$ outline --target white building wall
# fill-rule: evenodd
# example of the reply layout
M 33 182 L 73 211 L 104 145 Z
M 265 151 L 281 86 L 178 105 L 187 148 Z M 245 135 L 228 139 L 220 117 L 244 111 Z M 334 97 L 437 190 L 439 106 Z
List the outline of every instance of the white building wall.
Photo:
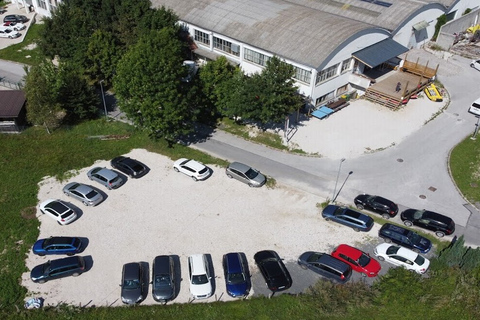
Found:
M 445 13 L 439 8 L 431 8 L 422 12 L 415 16 L 404 25 L 398 30 L 397 30 L 393 36 L 393 40 L 410 49 L 415 48 L 419 48 L 431 39 L 434 34 L 435 30 L 435 25 L 437 22 L 437 18 Z M 421 21 L 425 21 L 430 24 L 427 28 L 419 31 L 414 31 L 413 26 L 418 23 L 423 22 Z
M 466 9 L 472 9 L 472 11 L 477 9 L 480 8 L 480 1 L 478 0 L 459 0 L 457 3 L 450 8 L 449 9 L 447 13 L 454 13 L 454 17 L 452 18 L 456 19 L 460 18 L 462 16 Z

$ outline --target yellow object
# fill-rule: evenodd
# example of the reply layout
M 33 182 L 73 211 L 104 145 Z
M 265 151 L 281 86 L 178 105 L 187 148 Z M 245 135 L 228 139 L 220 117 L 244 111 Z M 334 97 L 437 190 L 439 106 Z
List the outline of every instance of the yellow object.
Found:
M 438 91 L 435 85 L 432 83 L 424 89 L 424 91 L 427 96 L 430 100 L 438 102 L 442 102 L 443 101 L 443 97 L 442 96 Z
M 467 30 L 467 32 L 475 34 L 474 33 L 478 30 L 480 30 L 480 24 L 478 24 L 472 27 L 469 27 Z

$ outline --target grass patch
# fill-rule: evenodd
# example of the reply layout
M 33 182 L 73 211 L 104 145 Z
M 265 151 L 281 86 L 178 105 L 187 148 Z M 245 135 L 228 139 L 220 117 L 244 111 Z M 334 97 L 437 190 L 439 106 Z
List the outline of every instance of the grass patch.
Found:
M 480 140 L 473 140 L 467 137 L 453 149 L 450 155 L 450 169 L 452 177 L 460 191 L 469 202 L 474 203 L 480 202 Z
M 36 42 L 39 37 L 39 33 L 44 24 L 32 24 L 29 28 L 24 39 L 21 43 L 15 44 L 9 46 L 4 49 L 0 50 L 0 59 L 14 61 L 24 64 L 31 65 L 35 65 L 42 61 L 43 57 L 38 47 L 36 47 Z

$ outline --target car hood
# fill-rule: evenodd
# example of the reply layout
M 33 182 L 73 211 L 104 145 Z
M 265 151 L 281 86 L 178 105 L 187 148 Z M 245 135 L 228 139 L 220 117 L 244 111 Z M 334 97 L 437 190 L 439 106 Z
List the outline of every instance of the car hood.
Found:
M 226 287 L 229 294 L 235 297 L 246 295 L 248 294 L 249 288 L 247 282 L 243 282 L 245 283 L 235 284 L 227 284 Z
M 154 287 L 152 293 L 155 300 L 167 300 L 171 299 L 174 293 L 174 291 L 172 287 L 167 286 L 164 286 L 160 287 Z
M 43 242 L 44 244 L 45 239 L 41 239 L 37 241 L 36 241 L 33 246 L 32 251 L 35 253 L 39 252 L 43 252 L 44 251 L 43 246 Z
M 423 252 L 421 253 L 426 253 L 430 250 L 432 245 L 431 241 L 425 238 L 420 236 L 419 240 L 415 243 L 415 246 Z
M 43 278 L 44 278 L 44 264 L 40 264 L 42 265 L 35 266 L 31 271 L 31 272 L 30 276 L 33 281 L 37 281 Z
M 194 285 L 190 284 L 190 290 L 192 295 L 197 297 L 198 296 L 210 296 L 212 292 L 212 287 L 210 282 L 208 282 L 204 284 Z
M 123 289 L 122 287 L 122 294 L 121 292 L 122 301 L 127 304 L 133 304 L 138 302 L 143 298 L 142 295 L 142 290 L 141 285 L 139 288 L 133 289 Z
M 365 268 L 369 273 L 378 274 L 381 269 L 381 267 L 380 263 L 376 260 L 372 258 L 371 258 L 369 263 L 365 266 Z

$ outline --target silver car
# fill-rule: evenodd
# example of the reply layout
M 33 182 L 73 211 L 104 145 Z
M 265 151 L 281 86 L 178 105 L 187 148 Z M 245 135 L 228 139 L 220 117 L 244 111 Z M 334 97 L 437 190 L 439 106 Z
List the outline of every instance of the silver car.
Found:
M 96 181 L 105 186 L 109 190 L 118 188 L 124 183 L 123 179 L 115 172 L 109 169 L 98 167 L 96 167 L 88 171 L 87 175 L 90 180 Z
M 257 170 L 251 167 L 241 163 L 237 162 L 232 162 L 234 163 L 229 164 L 226 170 L 226 175 L 230 178 L 234 178 L 238 180 L 247 184 L 251 187 L 259 187 L 263 186 L 266 182 L 266 177 Z
M 98 204 L 103 200 L 103 196 L 98 192 L 94 189 L 91 186 L 75 182 L 71 182 L 66 185 L 63 189 L 63 191 L 66 196 L 70 196 L 76 199 L 81 201 L 85 206 L 94 206 Z

